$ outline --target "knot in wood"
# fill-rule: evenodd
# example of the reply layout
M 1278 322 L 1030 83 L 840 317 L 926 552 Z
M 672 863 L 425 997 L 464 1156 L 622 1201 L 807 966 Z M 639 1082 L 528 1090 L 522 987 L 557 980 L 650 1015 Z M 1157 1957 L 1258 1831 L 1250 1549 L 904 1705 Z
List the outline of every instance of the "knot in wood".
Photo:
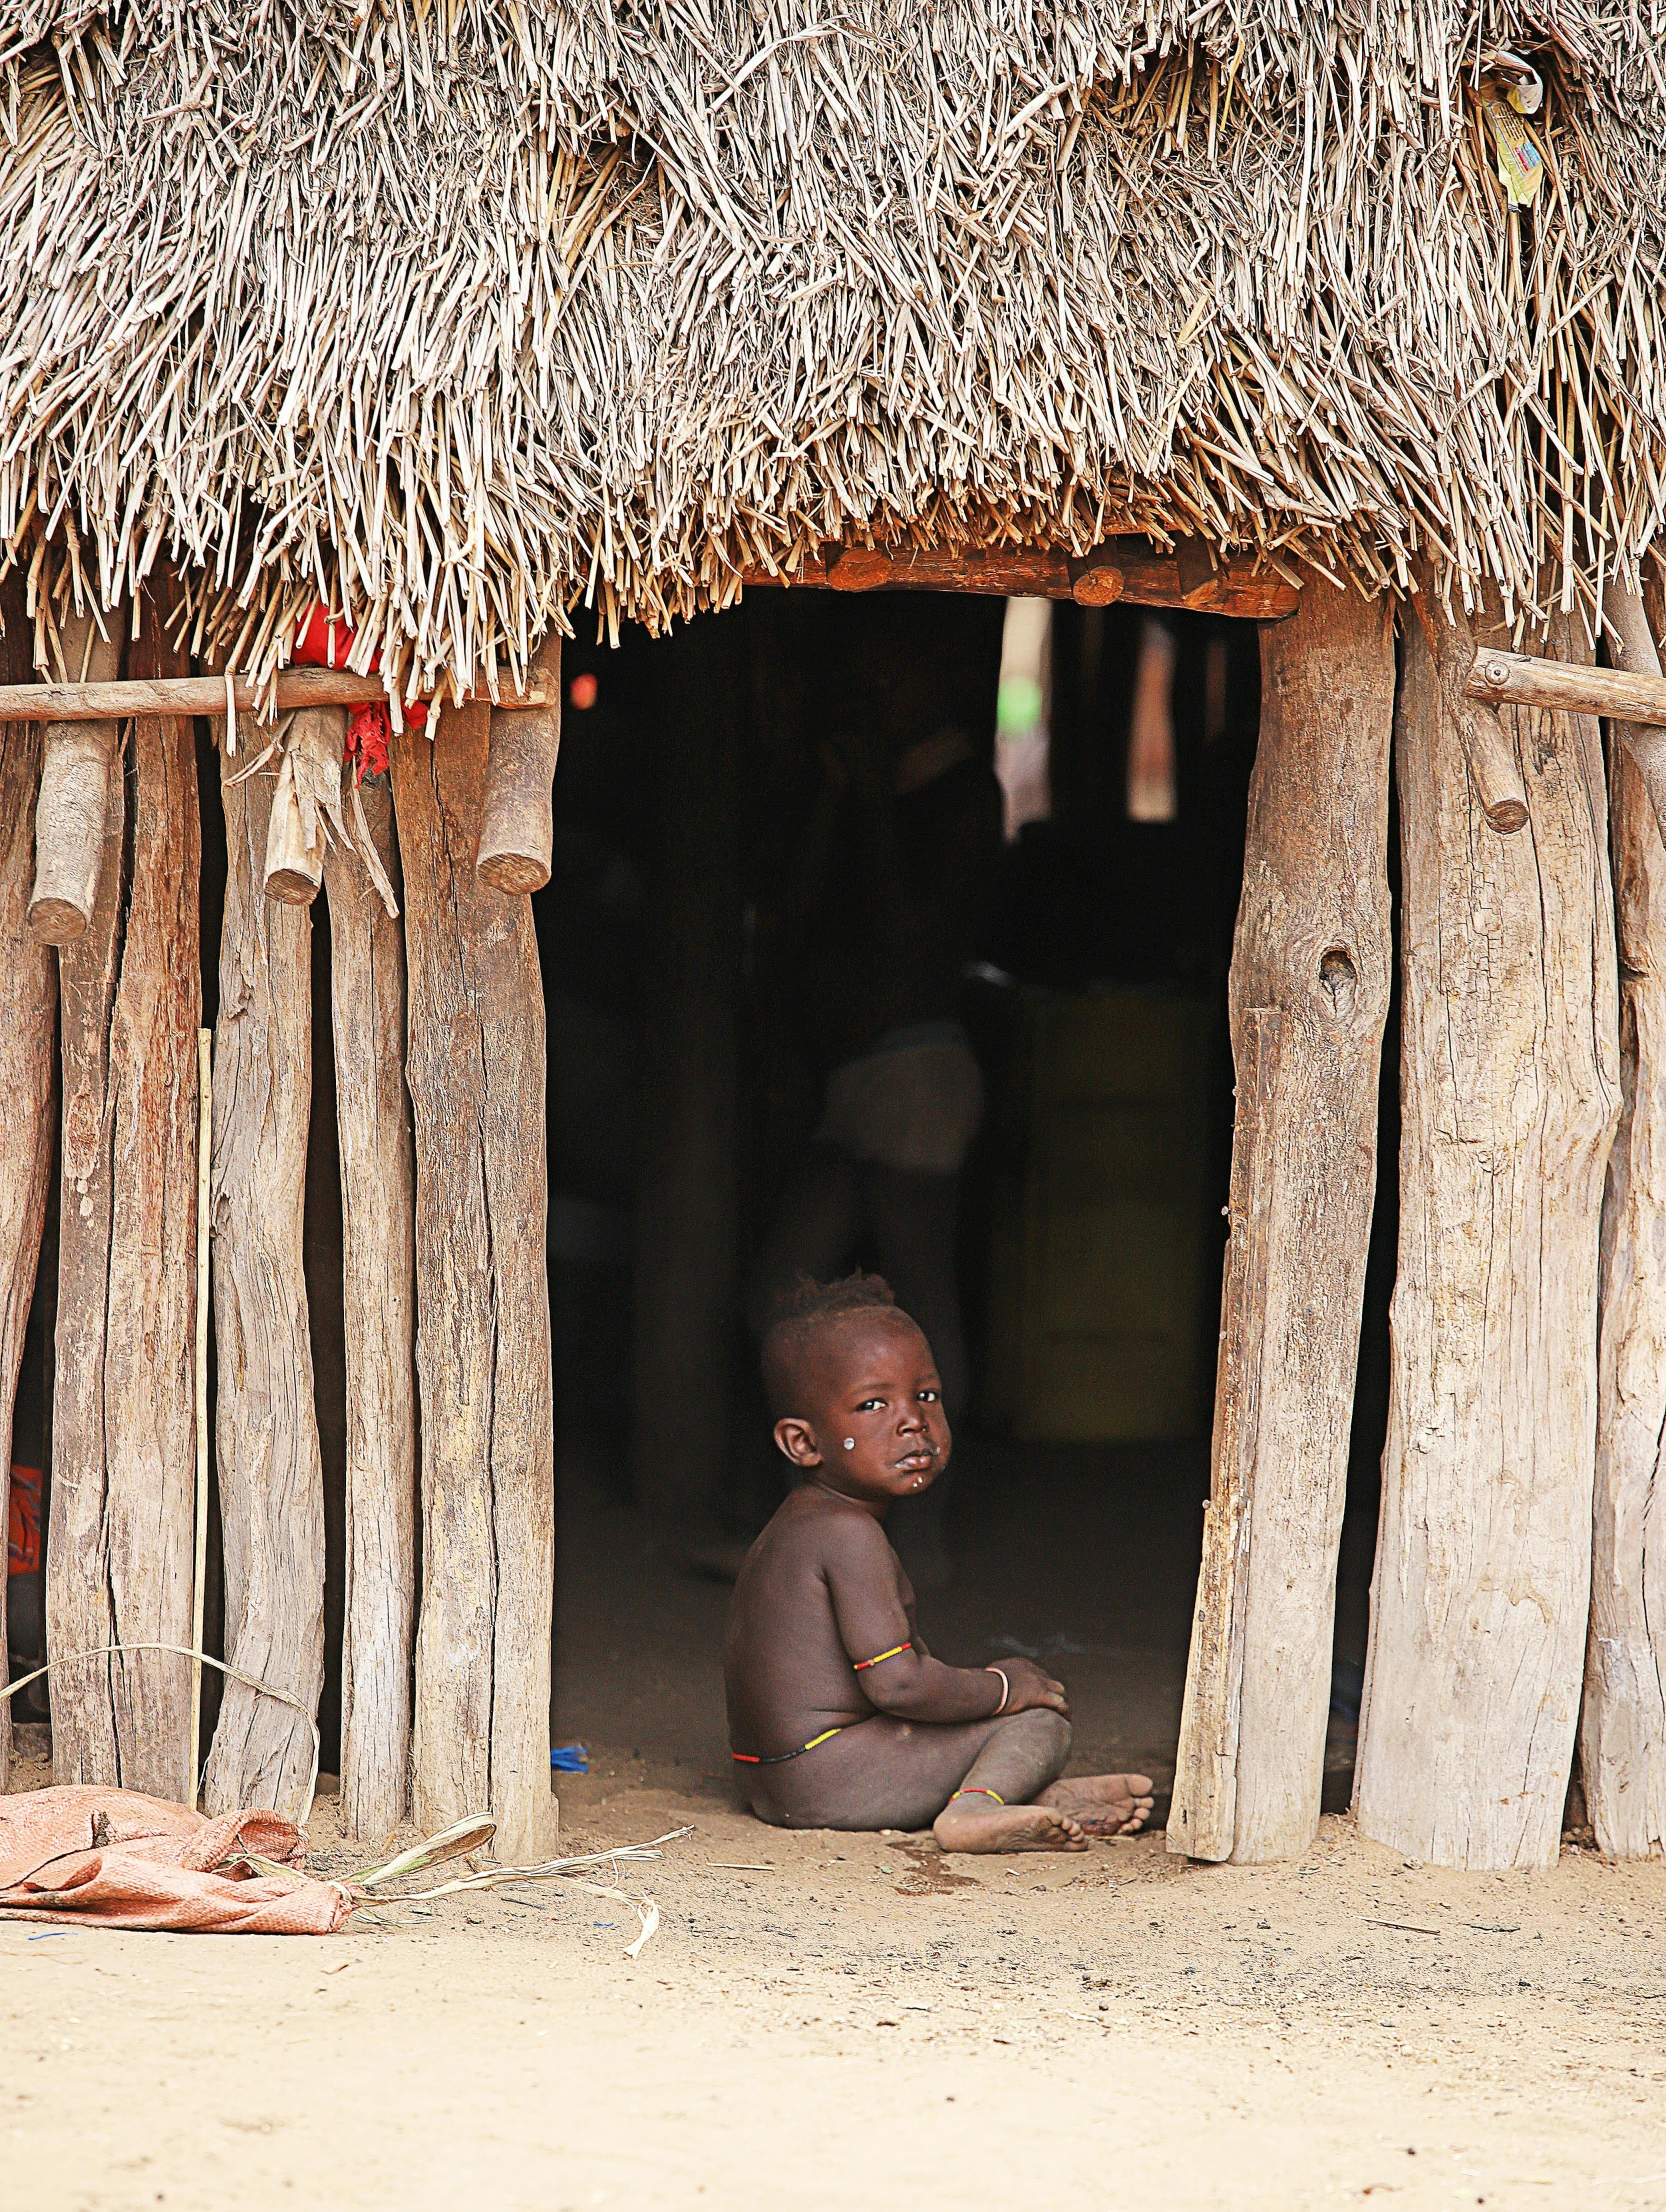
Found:
M 1345 945 L 1333 944 L 1320 955 L 1319 981 L 1333 1017 L 1344 1021 L 1351 1015 L 1358 996 L 1358 975 L 1354 960 Z

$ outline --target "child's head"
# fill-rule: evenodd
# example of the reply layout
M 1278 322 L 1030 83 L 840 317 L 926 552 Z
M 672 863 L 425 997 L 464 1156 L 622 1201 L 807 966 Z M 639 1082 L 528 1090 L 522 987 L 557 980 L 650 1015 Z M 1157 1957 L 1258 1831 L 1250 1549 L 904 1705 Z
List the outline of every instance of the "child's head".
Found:
M 933 1483 L 948 1461 L 951 1440 L 931 1350 L 918 1326 L 897 1305 L 889 1286 L 880 1277 L 858 1273 L 828 1285 L 802 1280 L 786 1300 L 764 1339 L 761 1359 L 777 1445 L 799 1470 L 841 1493 L 875 1503 L 914 1494 Z

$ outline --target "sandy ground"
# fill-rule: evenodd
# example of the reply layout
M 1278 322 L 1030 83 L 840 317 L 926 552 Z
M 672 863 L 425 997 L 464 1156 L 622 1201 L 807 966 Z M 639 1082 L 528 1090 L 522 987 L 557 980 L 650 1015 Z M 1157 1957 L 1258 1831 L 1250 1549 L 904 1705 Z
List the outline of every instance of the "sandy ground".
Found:
M 629 1907 L 544 1885 L 358 1917 L 335 1939 L 202 1938 L 0 1929 L 0 2018 L 11 2061 L 0 2084 L 0 2205 L 19 2208 L 496 2206 L 570 2212 L 593 2206 L 947 2206 L 1009 2189 L 1040 2198 L 1247 2212 L 1378 2200 L 1400 2206 L 1666 2205 L 1666 1873 L 1571 1852 L 1548 1874 L 1467 1877 L 1410 1868 L 1332 1817 L 1301 1865 L 1263 1870 L 1199 1867 L 1168 1857 L 1160 1837 L 1095 1847 L 1083 1857 L 943 1861 L 926 1839 L 769 1832 L 734 1809 L 710 1692 L 723 1593 L 690 1584 L 627 1517 L 593 1525 L 585 1581 L 564 1603 L 562 1724 L 591 1743 L 593 1773 L 561 1779 L 564 1842 L 573 1849 L 694 1829 L 624 1881 L 658 1901 L 660 1932 L 634 1963 Z M 1083 1735 L 1099 1747 L 1152 1730 L 1173 1699 L 1172 1655 L 1103 1645 Z M 310 1830 L 326 1871 L 355 1862 L 324 1797 Z

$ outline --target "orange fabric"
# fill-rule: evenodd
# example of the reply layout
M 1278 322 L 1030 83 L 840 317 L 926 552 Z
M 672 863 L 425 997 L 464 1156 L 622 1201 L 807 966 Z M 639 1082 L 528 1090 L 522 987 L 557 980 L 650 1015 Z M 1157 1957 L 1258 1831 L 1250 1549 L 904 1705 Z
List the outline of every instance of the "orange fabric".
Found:
M 268 1810 L 251 1810 L 210 1818 L 165 1800 L 117 1789 L 77 1784 L 0 1798 L 0 1919 L 182 1931 L 328 1935 L 343 1926 L 353 1902 L 342 1886 L 315 1879 L 291 1882 L 236 1869 L 234 1862 L 244 1850 L 300 1871 L 305 1863 L 305 1838 L 295 1824 Z
M 42 1478 L 40 1470 L 13 1463 L 10 1468 L 8 1515 L 8 1575 L 36 1573 L 41 1567 L 41 1504 Z

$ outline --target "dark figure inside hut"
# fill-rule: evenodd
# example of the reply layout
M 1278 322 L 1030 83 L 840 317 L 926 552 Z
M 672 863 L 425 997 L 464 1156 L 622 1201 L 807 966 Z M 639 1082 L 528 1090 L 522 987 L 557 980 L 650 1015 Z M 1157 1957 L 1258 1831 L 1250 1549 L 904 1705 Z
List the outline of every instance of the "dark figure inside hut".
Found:
M 884 1529 L 890 1510 L 940 1481 L 951 1447 L 938 1368 L 925 1337 L 880 1278 L 858 1274 L 832 1285 L 801 1283 L 767 1333 L 762 1356 L 777 1445 L 801 1477 L 747 1556 L 734 1593 L 724 1652 L 731 1750 L 753 1813 L 775 1826 L 860 1830 L 933 1828 L 944 1851 L 1083 1850 L 1091 1837 L 1134 1833 L 1151 1812 L 1151 1781 L 1140 1774 L 1061 1779 L 1072 1739 L 1065 1688 L 1023 1657 L 985 1668 L 951 1667 L 931 1657 L 916 1629 L 913 1591 Z
M 760 1340 L 779 1296 L 801 1275 L 832 1276 L 867 1247 L 936 1347 L 947 1409 L 957 1420 L 967 1407 L 968 1373 L 955 1265 L 957 1179 L 983 1111 L 983 1080 L 958 1014 L 965 964 L 973 957 L 1001 849 L 1002 800 L 994 772 L 957 717 L 964 685 L 953 632 L 940 637 L 906 609 L 871 641 L 859 674 L 843 681 L 820 753 L 821 787 L 789 867 L 786 912 L 805 1044 L 826 1075 L 822 1119 L 776 1206 L 747 1286 L 747 1317 Z M 923 1589 L 948 1580 L 943 1518 L 947 1492 L 942 1482 L 900 1508 L 893 1536 Z

